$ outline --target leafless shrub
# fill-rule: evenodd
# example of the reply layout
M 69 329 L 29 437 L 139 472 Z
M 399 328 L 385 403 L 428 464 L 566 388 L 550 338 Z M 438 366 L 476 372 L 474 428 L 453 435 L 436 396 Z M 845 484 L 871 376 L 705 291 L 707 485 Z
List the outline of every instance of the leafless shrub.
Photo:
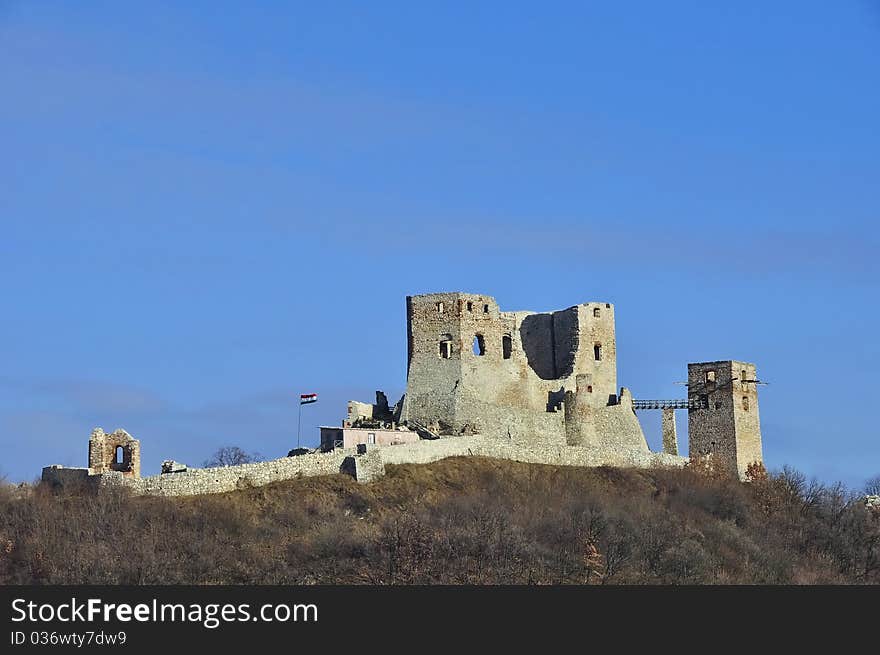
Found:
M 256 452 L 248 453 L 239 447 L 233 446 L 220 447 L 209 459 L 204 462 L 203 466 L 207 467 L 234 466 L 261 461 L 264 459 L 262 455 Z

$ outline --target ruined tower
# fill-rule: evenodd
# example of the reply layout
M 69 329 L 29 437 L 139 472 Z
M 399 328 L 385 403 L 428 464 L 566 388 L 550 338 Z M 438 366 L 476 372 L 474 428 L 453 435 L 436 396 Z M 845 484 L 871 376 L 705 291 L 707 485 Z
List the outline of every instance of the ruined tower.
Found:
M 712 362 L 694 363 L 688 365 L 688 426 L 689 456 L 693 458 L 709 455 L 723 467 L 744 479 L 749 464 L 762 462 L 762 447 L 758 405 L 756 369 L 754 364 L 728 360 Z
M 140 477 L 140 443 L 124 430 L 119 429 L 109 434 L 105 433 L 101 428 L 97 428 L 92 432 L 89 442 L 88 455 L 89 468 L 95 474 L 106 473 L 110 471 L 117 471 L 122 472 L 124 476 L 138 478 Z

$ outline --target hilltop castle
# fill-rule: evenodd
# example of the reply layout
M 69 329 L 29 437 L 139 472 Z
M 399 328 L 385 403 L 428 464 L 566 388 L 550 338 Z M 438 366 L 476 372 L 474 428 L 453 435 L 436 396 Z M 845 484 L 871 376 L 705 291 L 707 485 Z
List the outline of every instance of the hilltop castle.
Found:
M 382 476 L 385 463 L 422 463 L 456 455 L 481 455 L 539 463 L 587 466 L 683 466 L 690 460 L 678 454 L 674 410 L 687 408 L 690 459 L 700 458 L 745 480 L 750 465 L 763 463 L 755 365 L 731 360 L 688 364 L 688 398 L 673 400 L 635 400 L 625 387 L 618 388 L 614 306 L 606 302 L 592 302 L 549 313 L 502 312 L 491 296 L 462 293 L 440 293 L 407 297 L 407 386 L 405 395 L 392 408 L 381 391 L 374 404 L 351 401 L 341 427 L 321 427 L 321 451 L 246 465 L 194 470 L 170 460 L 163 463 L 163 475 L 140 478 L 140 443 L 122 430 L 107 435 L 98 428 L 90 440 L 88 469 L 45 467 L 42 479 L 55 485 L 81 481 L 96 487 L 126 486 L 136 493 L 171 495 L 218 492 L 300 476 L 347 472 L 362 481 Z M 663 453 L 650 452 L 635 410 L 663 410 Z

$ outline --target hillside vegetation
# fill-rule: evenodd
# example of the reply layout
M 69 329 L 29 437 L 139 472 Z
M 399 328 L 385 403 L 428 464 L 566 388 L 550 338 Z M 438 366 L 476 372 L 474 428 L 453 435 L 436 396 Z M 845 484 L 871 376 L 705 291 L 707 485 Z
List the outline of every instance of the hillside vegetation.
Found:
M 453 458 L 427 465 L 389 466 L 386 478 L 365 486 L 341 475 L 299 480 L 225 494 L 188 498 L 131 498 L 121 492 L 96 496 L 8 486 L 0 489 L 0 583 L 265 584 L 357 583 L 378 584 L 442 583 L 461 584 L 830 583 L 880 583 L 880 515 L 842 487 L 818 485 L 789 470 L 746 484 L 690 470 L 589 469 L 526 464 L 481 458 Z

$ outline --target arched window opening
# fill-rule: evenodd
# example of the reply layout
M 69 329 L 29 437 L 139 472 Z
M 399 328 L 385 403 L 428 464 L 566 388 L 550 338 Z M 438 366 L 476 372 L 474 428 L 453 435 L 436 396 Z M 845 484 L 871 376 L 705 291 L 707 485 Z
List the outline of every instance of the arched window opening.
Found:
M 441 301 L 436 303 L 436 307 L 439 314 L 444 312 L 444 303 Z
M 473 353 L 478 356 L 483 356 L 485 353 L 485 341 L 483 335 L 479 334 L 474 336 L 473 347 Z
M 749 400 L 748 396 L 743 396 L 742 399 L 742 407 L 744 411 L 748 411 L 749 409 Z
M 503 359 L 510 359 L 512 351 L 512 339 L 510 335 L 505 334 L 502 338 L 502 347 Z
M 473 310 L 473 304 L 470 300 L 466 303 L 467 311 L 472 312 Z
M 600 308 L 594 308 L 593 311 L 593 315 L 594 317 L 599 318 L 601 314 Z
M 124 461 L 124 450 L 122 446 L 117 446 L 115 449 L 115 463 L 121 465 Z
M 598 343 L 594 345 L 594 359 L 599 362 L 602 358 L 602 348 L 601 344 Z

